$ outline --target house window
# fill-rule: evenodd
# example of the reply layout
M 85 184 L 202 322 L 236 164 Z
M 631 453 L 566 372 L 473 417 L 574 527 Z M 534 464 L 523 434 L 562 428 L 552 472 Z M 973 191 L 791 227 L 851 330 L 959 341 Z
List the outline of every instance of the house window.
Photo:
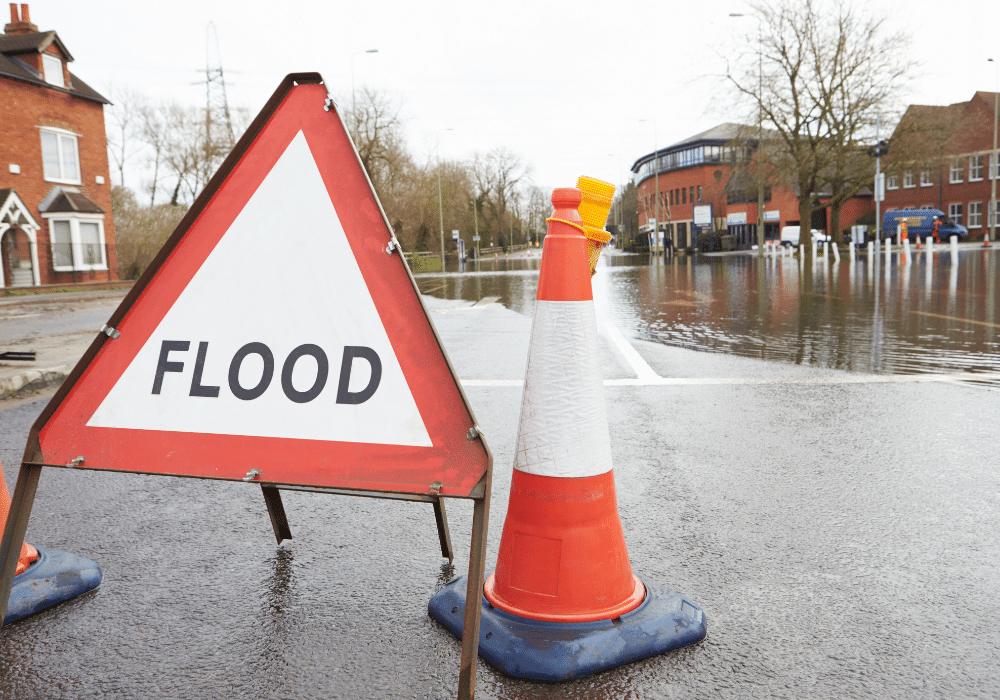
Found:
M 681 188 L 682 199 L 682 203 L 685 204 L 687 203 L 687 188 Z
M 55 56 L 43 52 L 42 56 L 44 75 L 45 81 L 58 87 L 65 87 L 63 71 L 63 64 L 61 59 Z
M 914 174 L 912 170 L 908 170 L 904 172 L 903 179 L 903 188 L 915 188 Z
M 994 202 L 990 201 L 988 204 L 989 212 L 990 210 L 989 219 L 991 220 L 991 224 L 994 228 L 1000 225 L 1000 218 L 998 218 L 997 213 Z
M 44 178 L 48 181 L 70 184 L 81 184 L 80 176 L 79 159 L 76 135 L 66 131 L 45 128 L 40 130 L 42 149 Z
M 967 228 L 980 228 L 982 225 L 982 202 L 970 202 L 968 209 L 968 221 Z
M 980 181 L 983 179 L 984 159 L 982 154 L 969 156 L 969 181 Z
M 899 188 L 898 175 L 889 175 L 886 179 L 886 188 L 891 190 L 895 190 Z
M 55 271 L 74 271 L 107 270 L 106 251 L 102 216 L 98 215 L 91 217 L 80 215 L 69 217 L 60 214 L 61 218 L 53 218 L 49 220 L 51 234 L 52 262 Z
M 703 201 L 702 196 L 702 186 L 697 186 L 697 199 L 698 203 Z
M 956 158 L 951 161 L 949 171 L 949 184 L 963 183 L 963 164 L 961 158 Z
M 992 153 L 990 156 L 990 179 L 997 179 L 1000 175 L 1000 153 Z
M 930 170 L 921 170 L 920 181 L 921 187 L 934 186 L 933 178 Z
M 956 224 L 962 225 L 963 203 L 954 203 L 949 205 L 949 219 Z

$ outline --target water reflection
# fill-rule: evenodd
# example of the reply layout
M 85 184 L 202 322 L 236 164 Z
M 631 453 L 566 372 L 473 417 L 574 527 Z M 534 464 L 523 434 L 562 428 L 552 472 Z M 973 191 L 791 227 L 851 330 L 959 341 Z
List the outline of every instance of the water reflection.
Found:
M 810 265 L 790 256 L 768 255 L 761 259 L 754 255 L 676 257 L 667 261 L 641 256 L 607 257 L 594 280 L 595 296 L 606 304 L 616 325 L 632 337 L 682 347 L 853 371 L 900 374 L 1000 371 L 997 332 L 997 252 L 966 245 L 955 256 L 949 248 L 939 245 L 934 251 L 912 250 L 908 260 L 896 251 L 889 258 L 881 248 L 874 256 L 842 254 L 840 261 L 822 254 Z M 465 272 L 418 276 L 420 291 L 440 297 L 473 301 L 496 295 L 507 307 L 531 315 L 540 261 L 534 260 L 490 260 L 467 264 Z

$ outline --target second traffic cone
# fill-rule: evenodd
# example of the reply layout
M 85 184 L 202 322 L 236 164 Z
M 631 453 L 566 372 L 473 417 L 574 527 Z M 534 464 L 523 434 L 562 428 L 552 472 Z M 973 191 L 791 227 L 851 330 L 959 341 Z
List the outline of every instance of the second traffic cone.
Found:
M 617 507 L 588 254 L 579 212 L 580 194 L 575 188 L 555 189 L 551 198 L 555 209 L 544 241 L 509 501 L 495 572 L 485 580 L 479 652 L 489 663 L 514 676 L 539 680 L 568 680 L 701 641 L 707 632 L 703 610 L 671 590 L 639 580 L 632 570 Z M 429 602 L 429 613 L 460 638 L 463 632 L 466 582 L 462 576 L 446 584 Z
M 22 542 L 18 562 L 15 575 L 23 573 L 34 562 L 39 558 L 39 553 L 35 548 L 26 542 Z M 11 501 L 9 491 L 7 487 L 5 479 L 2 474 L 2 465 L 0 465 L 0 479 L 2 479 L 2 483 L 0 483 L 0 527 L 5 525 L 9 511 Z
M 3 620 L 4 626 L 98 587 L 101 581 L 101 569 L 96 563 L 86 558 L 58 550 L 40 547 L 36 548 L 26 543 L 22 543 L 17 567 Z M 11 501 L 5 480 L 0 469 L 0 528 L 5 527 L 9 512 Z

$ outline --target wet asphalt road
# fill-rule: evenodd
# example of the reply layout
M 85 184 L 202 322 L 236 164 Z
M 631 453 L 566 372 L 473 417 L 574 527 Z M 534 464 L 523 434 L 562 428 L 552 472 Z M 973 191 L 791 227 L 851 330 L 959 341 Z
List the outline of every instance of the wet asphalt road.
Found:
M 860 375 L 707 353 L 633 341 L 640 355 L 659 376 L 678 380 L 672 384 L 627 384 L 637 374 L 608 337 L 601 338 L 620 512 L 633 567 L 641 577 L 672 587 L 704 608 L 710 633 L 704 643 L 572 682 L 551 685 L 512 679 L 479 662 L 477 698 L 503 698 L 986 698 L 1000 696 L 1000 538 L 1000 461 L 996 439 L 1000 392 L 968 383 L 858 380 Z M 101 564 L 105 578 L 98 591 L 0 631 L 0 698 L 451 698 L 457 690 L 460 644 L 426 614 L 427 601 L 444 581 L 467 570 L 472 505 L 449 500 L 449 517 L 458 556 L 453 569 L 440 557 L 432 513 L 428 505 L 284 492 L 294 539 L 277 548 L 258 487 L 242 484 L 46 469 L 42 474 L 27 537 L 30 542 L 87 556 Z M 450 302 L 429 300 L 437 326 L 496 458 L 487 566 L 495 561 L 507 500 L 530 318 L 496 305 L 478 309 L 447 308 Z M 45 399 L 0 406 L 0 456 L 11 489 L 29 426 Z

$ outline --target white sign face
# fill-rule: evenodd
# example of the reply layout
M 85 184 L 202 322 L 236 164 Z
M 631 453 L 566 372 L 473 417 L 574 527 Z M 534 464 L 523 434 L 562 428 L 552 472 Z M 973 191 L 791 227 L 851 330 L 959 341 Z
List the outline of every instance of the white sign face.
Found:
M 693 224 L 703 226 L 711 225 L 711 215 L 712 209 L 710 205 L 697 205 L 693 207 Z
M 727 215 L 727 225 L 742 225 L 747 223 L 747 214 L 744 212 L 738 212 L 736 213 L 731 213 Z
M 299 132 L 88 422 L 87 426 L 431 447 L 431 441 L 304 135 Z
M 780 210 L 765 210 L 764 215 L 764 221 L 780 221 Z

